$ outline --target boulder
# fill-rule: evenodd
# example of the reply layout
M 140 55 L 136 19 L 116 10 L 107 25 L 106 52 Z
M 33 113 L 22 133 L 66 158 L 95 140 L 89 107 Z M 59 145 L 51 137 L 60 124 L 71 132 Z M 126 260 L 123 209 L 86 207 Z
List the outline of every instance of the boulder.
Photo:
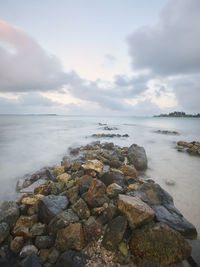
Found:
M 73 204 L 78 200 L 79 196 L 79 190 L 78 186 L 75 186 L 71 187 L 71 188 L 67 190 L 66 194 L 71 204 Z
M 58 231 L 57 236 L 56 243 L 56 247 L 61 251 L 70 250 L 68 249 L 82 250 L 85 244 L 84 241 L 84 233 L 82 227 L 83 226 L 79 223 L 73 223 L 75 224 L 71 224 L 65 228 Z
M 113 198 L 117 196 L 119 194 L 123 192 L 123 188 L 119 185 L 115 183 L 114 183 L 112 184 L 111 184 L 108 186 L 106 191 L 108 196 L 111 198 Z
M 56 182 L 56 175 L 55 175 L 53 170 L 49 169 L 46 170 L 46 174 L 48 178 L 48 179 L 54 182 Z
M 65 167 L 63 166 L 55 166 L 53 171 L 56 177 L 64 173 L 65 171 Z
M 0 207 L 0 223 L 4 222 L 7 223 L 10 228 L 12 228 L 15 224 L 19 216 L 19 208 L 17 204 L 15 202 L 11 201 L 5 201 Z
M 130 244 L 130 251 L 134 256 L 136 261 L 139 263 L 143 261 L 149 262 L 147 266 L 153 266 L 157 267 L 162 266 L 167 266 L 171 264 L 180 262 L 189 257 L 191 253 L 191 249 L 189 245 L 179 233 L 170 228 L 166 224 L 156 223 L 158 224 L 148 225 L 139 230 L 133 232 Z
M 60 213 L 54 217 L 51 221 L 48 226 L 49 231 L 54 233 L 61 229 L 66 227 L 67 226 L 72 223 L 75 223 L 79 221 L 79 218 L 76 213 L 75 213 L 70 209 L 69 209 Z
M 44 197 L 44 195 L 38 194 L 35 195 L 31 197 L 24 197 L 21 202 L 23 203 L 21 204 L 30 205 L 34 205 L 38 203 L 38 201 Z
M 96 160 L 89 160 L 85 163 L 87 164 L 83 164 L 82 167 L 84 170 L 93 170 L 99 173 L 101 173 L 103 169 L 104 165 L 98 160 L 94 159 Z
M 22 236 L 17 236 L 11 241 L 10 245 L 10 249 L 14 254 L 18 254 L 21 250 L 24 245 L 24 240 Z
M 141 147 L 135 144 L 133 144 L 128 148 L 128 152 L 127 156 L 130 164 L 134 165 L 135 168 L 140 171 L 143 171 L 147 169 L 147 158 L 146 153 L 143 147 Z
M 91 184 L 93 180 L 93 178 L 92 177 L 88 175 L 85 175 L 77 179 L 76 180 L 76 185 L 78 186 L 80 194 L 82 194 L 88 191 Z
M 153 220 L 155 214 L 151 207 L 150 207 L 140 199 L 136 197 L 134 197 L 123 195 L 120 194 L 118 197 L 118 209 L 127 217 L 129 224 L 132 229 L 134 229 L 139 226 L 143 225 Z
M 61 174 L 56 177 L 58 182 L 63 182 L 61 183 L 67 184 L 70 179 L 71 179 L 71 175 L 68 174 L 68 173 L 65 173 Z
M 38 249 L 33 245 L 27 245 L 23 247 L 21 251 L 19 256 L 22 258 L 25 258 L 34 253 L 34 254 L 38 254 Z
M 102 206 L 105 202 L 108 202 L 108 199 L 106 195 L 106 188 L 105 184 L 101 182 L 101 181 L 97 179 L 93 179 L 93 180 L 87 193 L 85 197 L 85 201 L 87 202 L 89 206 L 94 207 L 98 207 Z
M 46 228 L 45 224 L 43 224 L 39 222 L 40 223 L 35 223 L 32 227 L 30 231 L 30 236 L 33 237 L 39 236 L 44 234 L 46 232 Z
M 109 222 L 107 228 L 106 228 L 102 243 L 105 248 L 109 250 L 113 250 L 117 248 L 123 237 L 126 230 L 127 224 L 127 220 L 125 216 L 118 216 Z
M 160 206 L 152 206 L 152 208 L 155 212 L 155 217 L 158 222 L 161 222 L 166 224 L 173 229 L 179 232 L 186 238 L 190 238 L 192 239 L 197 237 L 197 231 L 195 227 L 190 222 L 186 220 L 178 210 L 172 205 L 167 205 L 163 206 L 159 205 Z
M 67 156 L 64 156 L 62 161 L 61 164 L 63 167 L 64 165 L 65 171 L 67 171 L 71 168 L 72 164 L 71 158 Z
M 135 168 L 135 167 L 128 165 L 123 165 L 118 169 L 123 172 L 124 176 L 129 176 L 133 178 L 137 178 L 138 177 L 138 173 L 136 169 Z
M 6 239 L 9 234 L 9 229 L 10 231 L 8 224 L 4 222 L 3 222 L 1 223 L 0 224 L 0 244 Z
M 86 263 L 86 259 L 88 259 L 88 256 L 83 254 L 82 253 L 77 251 L 69 250 L 60 255 L 57 262 L 56 263 L 55 267 L 84 267 Z
M 86 222 L 84 226 L 84 233 L 85 237 L 88 242 L 98 240 L 100 237 L 102 233 L 102 225 L 98 222 L 96 221 L 94 217 L 90 217 Z
M 69 202 L 67 198 L 68 197 L 62 196 L 49 195 L 41 199 L 38 204 L 38 213 L 39 219 L 43 222 L 47 224 L 51 221 L 52 218 L 66 209 L 69 203 Z
M 32 227 L 37 221 L 37 217 L 36 215 L 30 216 L 23 216 L 23 215 L 19 217 L 12 231 L 13 235 L 16 236 L 24 236 L 22 237 L 26 240 L 29 239 L 30 235 L 30 230 Z
M 42 265 L 40 263 L 39 259 L 37 255 L 33 253 L 33 254 L 30 255 L 23 260 L 21 264 L 21 267 L 42 267 Z
M 88 219 L 90 216 L 90 210 L 89 210 L 87 205 L 83 199 L 81 198 L 72 206 L 72 210 L 78 215 L 80 219 Z
M 115 183 L 121 186 L 123 186 L 125 183 L 124 175 L 121 172 L 117 171 L 107 171 L 109 172 L 105 172 L 100 178 L 101 181 L 107 186 L 111 184 Z
M 54 264 L 55 264 L 55 263 L 58 258 L 60 253 L 59 252 L 55 247 L 53 247 L 49 249 L 48 262 Z
M 35 240 L 35 246 L 39 249 L 43 249 L 51 247 L 53 244 L 54 243 L 52 237 L 48 236 L 37 236 Z

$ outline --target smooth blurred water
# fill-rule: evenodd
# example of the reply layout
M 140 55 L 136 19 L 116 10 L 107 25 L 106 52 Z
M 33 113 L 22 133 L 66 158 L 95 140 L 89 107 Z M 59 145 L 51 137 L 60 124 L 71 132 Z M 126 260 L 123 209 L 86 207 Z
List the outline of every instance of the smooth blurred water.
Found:
M 106 123 L 110 126 L 114 126 L 120 129 L 112 132 L 123 134 L 127 133 L 131 137 L 122 139 L 121 138 L 101 139 L 101 141 L 110 141 L 122 146 L 128 146 L 134 143 L 145 147 L 148 158 L 148 169 L 146 174 L 151 177 L 170 193 L 174 198 L 176 207 L 180 209 L 184 216 L 190 220 L 197 228 L 200 233 L 200 206 L 199 202 L 200 190 L 200 157 L 195 157 L 185 153 L 178 152 L 175 148 L 177 140 L 191 141 L 195 140 L 200 142 L 200 119 L 196 118 L 157 118 L 115 117 L 94 117 L 72 116 L 8 116 L 0 115 L 0 202 L 4 200 L 15 198 L 15 188 L 16 180 L 25 174 L 35 171 L 42 167 L 53 165 L 59 163 L 63 155 L 67 153 L 68 147 L 85 144 L 94 140 L 88 136 L 94 133 L 110 132 L 102 130 L 98 123 Z M 155 133 L 156 130 L 165 130 L 178 131 L 181 136 L 165 135 Z M 172 179 L 177 183 L 173 186 L 169 186 L 165 184 L 165 179 Z

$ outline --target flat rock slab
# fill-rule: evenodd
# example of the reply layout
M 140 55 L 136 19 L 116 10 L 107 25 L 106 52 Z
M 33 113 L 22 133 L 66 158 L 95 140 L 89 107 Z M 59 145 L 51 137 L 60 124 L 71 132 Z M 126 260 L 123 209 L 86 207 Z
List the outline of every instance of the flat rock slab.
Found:
M 134 229 L 139 226 L 143 225 L 153 220 L 155 214 L 153 210 L 148 205 L 138 198 L 120 194 L 118 197 L 118 209 L 127 217 L 129 224 L 132 229 Z
M 62 196 L 49 195 L 41 199 L 38 204 L 38 215 L 41 221 L 47 224 L 53 219 L 53 217 L 60 213 L 68 207 L 69 202 L 67 198 L 68 197 Z
M 130 244 L 130 248 L 131 252 L 135 257 L 136 260 L 139 264 L 142 260 L 148 262 L 148 265 L 144 266 L 153 266 L 158 267 L 163 266 L 167 266 L 174 263 L 183 261 L 189 257 L 191 253 L 191 248 L 182 236 L 182 235 L 170 228 L 165 224 L 157 223 L 158 224 L 147 225 L 141 229 L 137 230 L 133 232 Z

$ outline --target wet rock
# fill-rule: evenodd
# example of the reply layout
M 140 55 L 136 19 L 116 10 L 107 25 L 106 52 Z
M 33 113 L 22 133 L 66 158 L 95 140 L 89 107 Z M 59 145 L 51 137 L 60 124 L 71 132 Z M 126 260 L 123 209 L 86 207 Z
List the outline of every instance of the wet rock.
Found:
M 36 188 L 42 185 L 45 185 L 46 181 L 45 179 L 39 179 L 39 180 L 33 183 L 29 186 L 25 188 L 22 188 L 20 191 L 20 193 L 26 193 L 33 194 L 35 189 Z
M 109 250 L 113 250 L 117 248 L 123 237 L 126 230 L 127 225 L 127 221 L 125 216 L 118 216 L 110 222 L 109 222 L 104 235 L 102 243 L 105 248 Z
M 64 173 L 65 171 L 65 170 L 64 166 L 55 166 L 53 170 L 54 173 L 56 177 Z
M 49 169 L 46 170 L 46 174 L 48 178 L 48 179 L 54 182 L 56 182 L 56 175 L 55 175 L 53 170 Z
M 80 219 L 88 219 L 90 216 L 90 210 L 89 210 L 87 205 L 83 199 L 81 197 L 72 207 L 72 209 L 75 213 L 76 211 L 76 213 Z
M 113 168 L 119 168 L 122 164 L 122 162 L 118 160 L 114 160 L 116 159 L 109 161 L 108 160 L 108 165 Z
M 35 246 L 40 249 L 43 249 L 48 248 L 52 246 L 54 242 L 52 238 L 53 237 L 47 236 L 37 236 L 35 240 Z
M 79 148 L 69 148 L 69 151 L 71 155 L 75 156 L 79 154 Z
M 127 165 L 123 165 L 118 169 L 121 170 L 123 172 L 124 176 L 129 176 L 133 178 L 137 178 L 138 177 L 138 173 L 136 169 L 132 166 Z
M 36 195 L 35 195 L 32 197 L 24 197 L 22 200 L 22 204 L 29 205 L 34 205 L 38 203 L 38 201 L 44 197 L 44 195 L 38 194 Z
M 147 169 L 147 160 L 146 153 L 143 147 L 141 147 L 135 144 L 132 144 L 128 149 L 128 154 L 127 156 L 130 163 L 131 164 L 133 164 L 136 169 L 140 171 L 143 171 Z
M 179 133 L 175 131 L 163 130 L 158 130 L 154 132 L 157 133 L 168 135 L 179 135 Z
M 127 217 L 129 224 L 132 229 L 134 229 L 139 226 L 143 225 L 153 220 L 155 214 L 153 210 L 145 203 L 143 201 L 136 197 L 132 197 L 124 195 L 119 195 L 118 198 L 118 209 Z
M 57 236 L 56 243 L 56 247 L 61 251 L 63 251 L 71 249 L 79 250 L 83 249 L 84 245 L 85 245 L 84 240 L 84 235 L 82 227 L 80 223 L 73 223 L 75 224 L 71 224 L 65 228 L 58 231 Z
M 67 198 L 68 197 L 62 196 L 49 195 L 41 199 L 38 204 L 38 213 L 39 219 L 43 222 L 47 224 L 51 221 L 52 218 L 61 212 L 66 209 L 69 203 L 69 202 Z
M 198 240 L 188 240 L 188 242 L 192 248 L 191 258 L 189 260 L 190 264 L 195 267 L 200 266 L 200 240 L 196 239 Z
M 88 175 L 85 175 L 77 179 L 76 180 L 76 185 L 78 185 L 79 191 L 81 195 L 89 190 L 89 188 L 93 180 L 93 178 L 92 177 Z
M 125 181 L 124 176 L 121 172 L 115 171 L 107 171 L 109 172 L 105 172 L 100 178 L 101 181 L 107 186 L 111 184 L 115 183 L 121 186 L 125 184 Z
M 71 187 L 71 188 L 67 190 L 66 194 L 71 204 L 73 204 L 78 200 L 79 196 L 79 188 L 78 186 L 75 186 Z
M 87 193 L 85 197 L 85 200 L 89 206 L 94 207 L 98 207 L 102 206 L 105 202 L 109 202 L 108 201 L 106 194 L 106 188 L 105 184 L 101 182 L 101 181 L 97 179 L 93 179 L 93 180 Z
M 10 231 L 8 224 L 4 222 L 3 222 L 1 223 L 0 224 L 0 244 L 6 239 L 9 234 L 9 229 Z
M 62 161 L 61 164 L 63 167 L 64 165 L 65 171 L 67 171 L 71 168 L 72 164 L 71 158 L 67 156 L 64 156 Z
M 101 173 L 103 169 L 104 165 L 98 160 L 89 160 L 85 163 L 87 164 L 83 164 L 82 167 L 84 170 L 93 170 L 99 173 Z
M 34 193 L 35 195 L 40 194 L 46 196 L 49 194 L 49 186 L 47 185 L 43 185 L 39 186 L 34 189 Z
M 19 208 L 17 204 L 12 201 L 5 201 L 0 207 L 0 223 L 4 222 L 8 224 L 11 229 L 15 224 L 19 216 Z
M 30 255 L 22 261 L 21 267 L 42 267 L 42 264 L 41 266 L 38 256 L 36 254 L 32 254 Z
M 49 253 L 49 249 L 41 249 L 39 255 L 40 262 L 43 264 L 46 262 L 47 262 L 50 251 Z
M 157 221 L 160 222 L 167 224 L 168 226 L 177 231 L 181 233 L 184 237 L 188 238 L 192 238 L 192 239 L 197 237 L 197 232 L 195 227 L 190 222 L 186 220 L 178 210 L 172 205 L 167 205 L 163 206 L 159 205 L 161 206 L 152 206 L 152 208 L 155 212 L 155 216 Z
M 65 184 L 60 182 L 50 182 L 49 185 L 49 193 L 53 195 L 57 195 L 63 192 L 64 188 L 65 188 Z
M 115 183 L 114 183 L 112 184 L 111 184 L 108 186 L 106 191 L 108 196 L 111 198 L 113 198 L 117 196 L 119 194 L 123 192 L 123 188 L 119 185 Z
M 59 175 L 56 177 L 58 182 L 63 182 L 61 183 L 67 184 L 68 182 L 71 178 L 71 177 L 68 173 L 64 173 L 60 175 Z
M 39 236 L 44 234 L 46 232 L 46 228 L 45 224 L 43 224 L 39 222 L 39 223 L 34 224 L 31 229 L 30 232 L 30 236 L 33 237 Z
M 167 266 L 173 263 L 181 262 L 183 260 L 188 258 L 191 253 L 191 249 L 189 245 L 180 234 L 167 226 L 163 224 L 158 223 L 154 225 L 148 225 L 139 230 L 134 231 L 130 244 L 130 249 L 136 260 L 139 262 L 142 260 L 146 260 L 150 264 L 147 266 Z
M 72 165 L 71 170 L 72 172 L 76 172 L 80 170 L 82 164 L 80 160 L 75 160 Z
M 49 249 L 48 262 L 54 264 L 57 260 L 59 256 L 60 253 L 59 252 L 55 247 L 53 247 Z
M 114 147 L 114 143 L 111 142 L 111 143 L 106 142 L 102 144 L 102 148 L 109 150 L 112 150 Z
M 17 236 L 11 241 L 10 245 L 10 249 L 14 254 L 18 254 L 21 250 L 24 244 L 24 240 L 22 236 Z
M 33 245 L 27 245 L 23 247 L 20 253 L 20 257 L 23 258 L 27 257 L 32 254 L 35 253 L 33 254 L 38 254 L 38 249 Z
M 79 220 L 79 218 L 76 213 L 75 213 L 70 209 L 67 210 L 62 212 L 55 216 L 50 222 L 48 227 L 49 231 L 54 233 L 58 231 L 58 230 L 63 228 L 67 226 L 72 223 L 78 222 Z
M 24 236 L 22 237 L 26 240 L 29 239 L 30 235 L 30 229 L 37 221 L 37 216 L 33 215 L 34 216 L 20 216 L 18 219 L 12 232 L 14 236 Z
M 90 217 L 86 222 L 84 226 L 84 231 L 85 237 L 88 242 L 98 240 L 100 237 L 102 233 L 102 225 L 98 222 L 96 221 L 94 217 Z
M 85 255 L 80 252 L 75 251 L 71 250 L 68 251 L 63 253 L 59 258 L 56 264 L 56 267 L 69 267 L 67 266 L 74 267 L 84 267 L 86 263 L 86 259 L 88 259 L 88 256 Z

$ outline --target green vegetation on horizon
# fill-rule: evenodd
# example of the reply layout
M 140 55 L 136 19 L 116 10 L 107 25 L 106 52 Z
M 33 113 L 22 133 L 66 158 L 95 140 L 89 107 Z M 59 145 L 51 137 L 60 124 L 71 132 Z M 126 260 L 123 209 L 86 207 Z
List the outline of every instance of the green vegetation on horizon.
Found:
M 173 112 L 172 112 L 168 114 L 153 115 L 155 116 L 153 117 L 187 117 L 200 118 L 200 113 L 196 114 L 186 114 L 185 112 L 181 112 L 175 111 Z

